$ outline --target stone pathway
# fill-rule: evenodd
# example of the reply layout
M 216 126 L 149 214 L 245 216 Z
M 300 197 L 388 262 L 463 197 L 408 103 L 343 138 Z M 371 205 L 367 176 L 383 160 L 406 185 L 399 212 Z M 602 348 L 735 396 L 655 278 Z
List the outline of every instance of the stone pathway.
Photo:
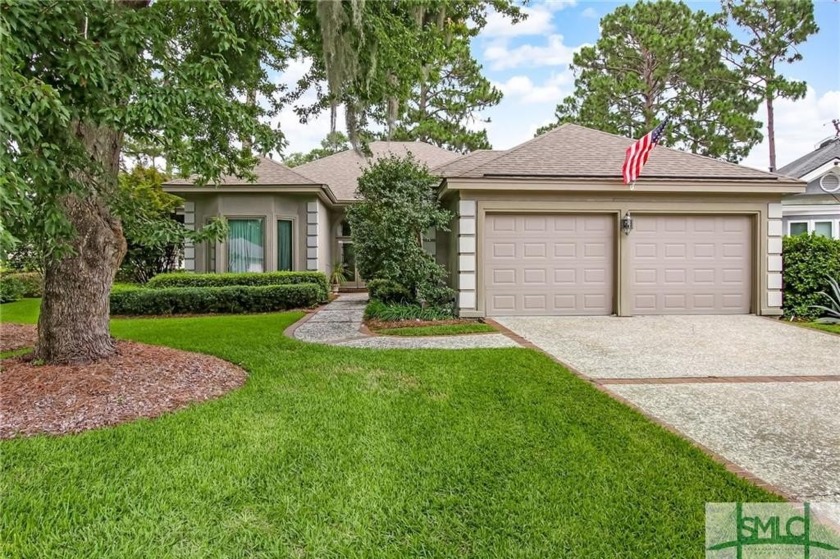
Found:
M 368 297 L 366 293 L 352 293 L 341 295 L 294 329 L 292 334 L 294 338 L 303 341 L 349 347 L 380 349 L 455 349 L 519 347 L 517 343 L 503 334 L 481 334 L 450 336 L 408 337 L 370 335 L 361 331 L 364 309 L 367 303 Z

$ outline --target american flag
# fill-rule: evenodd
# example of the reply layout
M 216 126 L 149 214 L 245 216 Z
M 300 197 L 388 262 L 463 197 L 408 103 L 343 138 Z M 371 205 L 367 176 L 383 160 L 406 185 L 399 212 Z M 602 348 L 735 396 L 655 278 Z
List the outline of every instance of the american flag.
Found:
M 626 157 L 622 169 L 624 184 L 630 184 L 635 182 L 640 174 L 649 157 L 650 153 L 660 140 L 663 135 L 669 119 L 667 117 L 653 130 L 637 141 L 626 150 Z

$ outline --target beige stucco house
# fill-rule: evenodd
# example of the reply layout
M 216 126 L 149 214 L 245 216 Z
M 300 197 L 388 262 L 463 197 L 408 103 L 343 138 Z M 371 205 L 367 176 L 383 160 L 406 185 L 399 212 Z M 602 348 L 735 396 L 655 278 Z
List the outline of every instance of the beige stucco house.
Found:
M 657 146 L 633 190 L 621 182 L 621 167 L 630 139 L 568 124 L 507 151 L 479 151 L 462 157 L 424 143 L 372 143 L 373 160 L 387 153 L 403 154 L 409 151 L 442 178 L 438 196 L 455 214 L 450 231 L 430 232 L 426 247 L 449 271 L 461 316 L 547 315 L 742 314 L 780 315 L 781 311 L 782 197 L 804 191 L 802 181 Z M 354 201 L 355 183 L 368 161 L 350 150 L 290 170 L 269 160 L 260 161 L 255 184 L 228 179 L 218 188 L 194 186 L 187 181 L 173 181 L 164 188 L 185 198 L 185 224 L 201 223 L 217 214 L 254 225 L 249 239 L 186 249 L 186 267 L 199 271 L 306 269 L 329 271 L 336 260 L 352 266 L 352 249 L 343 210 Z

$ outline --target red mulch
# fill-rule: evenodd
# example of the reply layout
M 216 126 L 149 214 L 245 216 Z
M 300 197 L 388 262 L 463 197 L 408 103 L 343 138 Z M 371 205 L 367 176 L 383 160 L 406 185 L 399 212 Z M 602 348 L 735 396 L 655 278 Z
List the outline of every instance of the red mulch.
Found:
M 153 418 L 196 402 L 218 397 L 242 385 L 247 375 L 243 369 L 215 357 L 132 342 L 118 341 L 116 356 L 95 363 L 83 365 L 35 365 L 20 358 L 4 359 L 0 365 L 0 438 L 10 438 L 41 433 L 66 434 L 117 424 L 140 418 Z
M 37 338 L 37 329 L 35 325 L 24 325 L 18 324 L 0 323 L 0 352 L 4 352 L 21 348 L 32 347 L 36 344 Z

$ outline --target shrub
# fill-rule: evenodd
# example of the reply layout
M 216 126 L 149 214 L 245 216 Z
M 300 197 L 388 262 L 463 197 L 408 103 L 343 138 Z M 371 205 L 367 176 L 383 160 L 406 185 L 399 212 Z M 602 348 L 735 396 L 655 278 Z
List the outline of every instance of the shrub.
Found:
M 410 304 L 387 304 L 377 300 L 373 300 L 365 307 L 364 318 L 368 320 L 396 321 L 403 320 L 444 320 L 453 318 L 453 312 L 451 308 L 447 307 L 443 308 L 439 307 L 422 307 L 418 305 Z
M 31 298 L 43 297 L 43 277 L 40 272 L 20 272 L 18 273 L 12 273 L 5 276 L 18 280 L 22 285 L 22 297 Z
M 375 279 L 367 283 L 368 292 L 370 298 L 387 304 L 391 303 L 408 304 L 416 302 L 408 289 L 391 280 L 383 279 Z
M 320 301 L 321 291 L 318 285 L 310 282 L 292 285 L 205 287 L 141 288 L 122 288 L 112 292 L 110 297 L 111 313 L 117 315 L 149 315 L 270 312 L 312 306 Z
M 812 308 L 825 302 L 821 293 L 829 290 L 828 278 L 840 276 L 840 241 L 811 234 L 785 237 L 783 241 L 783 274 L 784 296 L 783 307 L 786 315 L 810 319 L 818 317 L 820 313 L 819 309 Z
M 24 290 L 24 284 L 18 279 L 10 275 L 0 276 L 0 303 L 14 302 L 22 298 Z
M 325 273 L 312 271 L 302 272 L 279 271 L 264 273 L 255 272 L 237 273 L 212 273 L 200 274 L 184 272 L 161 274 L 151 279 L 145 286 L 151 288 L 196 287 L 260 286 L 298 284 L 315 284 L 319 289 L 319 301 L 326 301 L 330 290 Z

